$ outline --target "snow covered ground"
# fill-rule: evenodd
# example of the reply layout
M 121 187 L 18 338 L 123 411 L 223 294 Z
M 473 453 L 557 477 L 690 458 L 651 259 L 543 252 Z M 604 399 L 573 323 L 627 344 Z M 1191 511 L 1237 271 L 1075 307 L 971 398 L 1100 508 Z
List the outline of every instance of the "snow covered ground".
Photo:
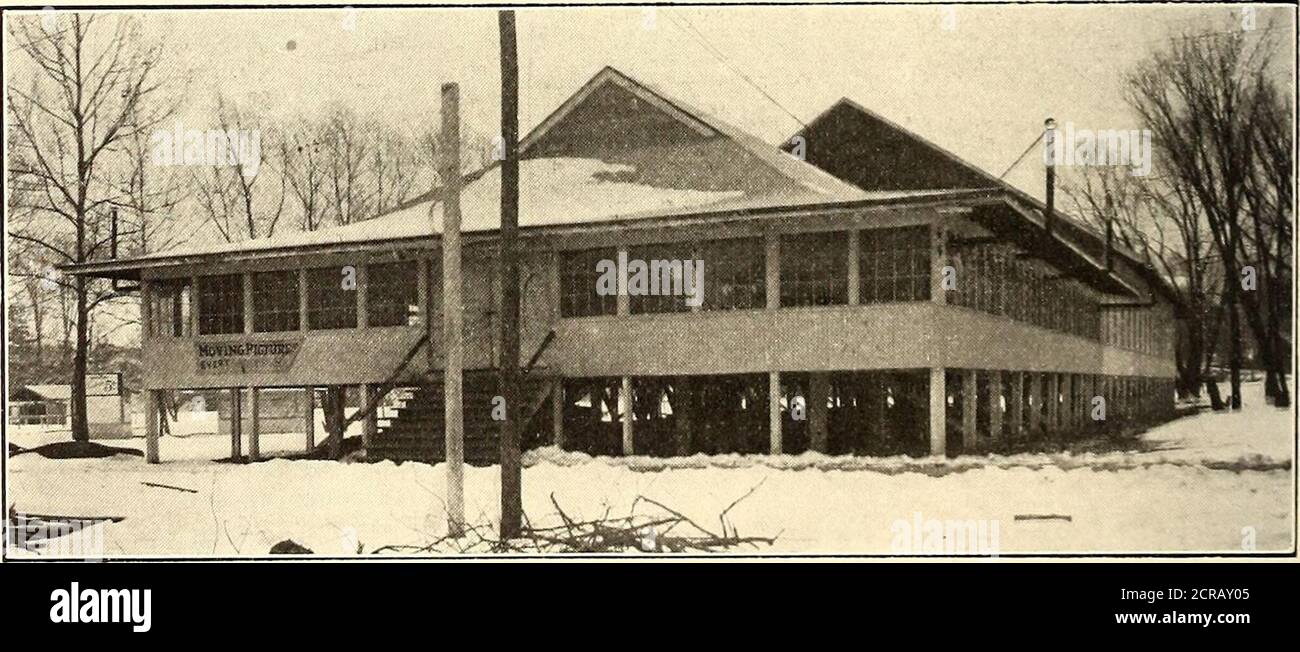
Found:
M 1295 526 L 1293 468 L 1295 413 L 1264 406 L 1258 383 L 1247 386 L 1247 408 L 1239 413 L 1201 413 L 1148 431 L 1146 451 L 1079 455 L 968 456 L 949 460 L 835 458 L 810 454 L 793 457 L 594 458 L 547 449 L 528 454 L 523 480 L 525 513 L 534 525 L 559 525 L 551 494 L 572 519 L 627 515 L 639 495 L 679 510 L 701 524 L 714 525 L 728 505 L 746 495 L 727 515 L 742 535 L 777 536 L 775 545 L 737 552 L 880 554 L 926 552 L 912 534 L 921 524 L 980 523 L 997 534 L 992 544 L 999 554 L 1161 551 L 1231 553 L 1290 550 Z M 50 460 L 28 453 L 8 459 L 8 508 L 24 513 L 122 517 L 121 521 L 100 526 L 106 555 L 263 555 L 277 542 L 289 538 L 319 553 L 337 555 L 371 551 L 383 545 L 424 545 L 444 532 L 444 465 L 273 460 L 248 466 L 210 462 L 229 453 L 227 438 L 196 436 L 163 440 L 161 465 L 146 465 L 140 457 L 120 455 L 104 459 Z M 469 467 L 466 474 L 466 513 L 470 522 L 488 524 L 497 519 L 498 469 Z M 11 432 L 10 442 L 27 447 L 67 435 Z M 302 435 L 275 435 L 284 441 L 263 441 L 264 450 L 299 450 Z M 140 439 L 103 442 L 111 445 L 144 447 Z M 636 512 L 653 515 L 656 509 L 642 502 Z

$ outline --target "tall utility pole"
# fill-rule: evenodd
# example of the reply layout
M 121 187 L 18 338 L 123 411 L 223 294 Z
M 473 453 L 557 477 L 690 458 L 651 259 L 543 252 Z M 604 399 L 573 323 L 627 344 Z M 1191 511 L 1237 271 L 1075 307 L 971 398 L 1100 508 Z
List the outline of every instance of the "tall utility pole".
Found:
M 460 200 L 461 186 L 459 118 L 459 88 L 454 82 L 442 85 L 441 176 L 443 185 L 441 238 L 443 285 L 443 325 L 445 356 L 443 393 L 445 409 L 444 433 L 447 486 L 448 533 L 458 537 L 464 530 L 464 509 L 463 486 L 464 462 L 462 385 L 463 361 L 463 314 L 460 229 L 461 225 Z M 430 217 L 432 222 L 434 208 L 431 204 Z
M 1050 117 L 1045 120 L 1045 146 L 1047 150 L 1046 181 L 1045 199 L 1046 199 L 1045 221 L 1044 225 L 1046 233 L 1050 238 L 1053 232 L 1055 216 L 1054 211 L 1055 179 L 1056 175 L 1056 122 Z
M 499 12 L 501 80 L 501 135 L 503 142 L 503 159 L 501 163 L 501 209 L 498 272 L 502 287 L 500 324 L 499 391 L 506 404 L 506 417 L 500 424 L 501 490 L 501 538 L 505 540 L 518 537 L 521 532 L 522 511 L 520 450 L 522 406 L 519 388 L 519 340 L 520 299 L 517 251 L 519 195 L 518 124 L 518 65 L 516 43 L 515 16 L 513 11 L 503 10 Z

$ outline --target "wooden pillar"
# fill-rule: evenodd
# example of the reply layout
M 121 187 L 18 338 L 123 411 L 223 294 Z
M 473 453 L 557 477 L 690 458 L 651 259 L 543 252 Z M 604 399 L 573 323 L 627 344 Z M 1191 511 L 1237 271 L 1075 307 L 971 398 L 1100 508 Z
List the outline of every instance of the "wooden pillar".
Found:
M 343 425 L 346 411 L 346 395 L 343 387 L 339 386 L 327 387 L 326 396 L 326 419 L 331 459 L 338 459 L 342 452 L 342 441 L 346 434 L 346 429 Z
M 630 298 L 624 275 L 620 271 L 617 282 L 616 309 L 616 316 L 626 317 L 630 315 Z M 617 247 L 617 261 L 619 262 L 620 270 L 625 268 L 625 263 L 629 258 L 629 249 L 625 246 Z
M 1024 422 L 1025 399 L 1024 394 L 1024 381 L 1025 373 L 1020 371 L 1011 371 L 1010 376 L 1010 390 L 1007 399 L 1007 420 L 1006 425 L 1009 436 L 1014 439 L 1021 435 Z
M 1041 417 L 1043 412 L 1043 406 L 1042 373 L 1028 372 L 1029 386 L 1029 398 L 1027 402 L 1028 414 L 1028 438 L 1037 438 L 1040 434 Z
M 781 407 L 782 392 L 781 383 L 781 376 L 779 371 L 770 371 L 769 380 L 769 453 L 773 455 L 783 454 L 783 421 Z
M 155 464 L 160 462 L 159 448 L 160 414 L 159 407 L 161 392 L 156 390 L 150 390 L 144 393 L 145 402 L 146 438 L 146 462 Z
M 1003 438 L 1003 384 L 1002 373 L 999 369 L 986 372 L 987 376 L 989 423 L 989 433 L 991 441 L 999 444 Z
M 929 427 L 930 451 L 932 456 L 944 456 L 946 452 L 946 400 L 945 369 L 941 367 L 931 367 L 929 375 Z
M 146 342 L 154 336 L 154 321 L 156 317 L 153 313 L 153 300 L 154 290 L 152 281 L 140 280 L 139 287 L 140 302 L 139 306 L 141 342 Z M 179 294 L 176 294 L 174 301 L 180 301 Z
M 962 389 L 962 443 L 963 453 L 969 454 L 974 452 L 978 447 L 977 418 L 978 407 L 977 372 L 969 369 L 961 371 Z
M 304 331 L 309 331 L 309 319 L 308 315 L 309 309 L 309 292 L 308 275 L 306 269 L 299 269 L 298 274 L 299 298 L 299 330 Z
M 632 378 L 624 375 L 621 380 L 621 388 L 619 394 L 619 407 L 622 423 L 622 451 L 624 455 L 634 455 L 634 449 Z M 626 301 L 625 293 L 622 299 Z
M 367 276 L 367 266 L 363 264 L 355 265 L 356 275 L 355 302 L 356 300 L 356 324 L 357 328 L 366 328 L 368 325 L 368 312 L 367 289 L 368 285 Z
M 242 292 L 244 327 L 244 333 L 254 333 L 253 287 L 253 277 L 251 272 L 244 272 L 242 275 Z
M 378 417 L 376 408 L 363 418 L 362 442 L 363 450 L 369 451 L 373 444 L 378 431 Z M 371 384 L 360 385 L 362 400 L 362 410 L 373 400 L 377 400 L 379 391 L 378 386 Z
M 429 259 L 425 258 L 420 258 L 416 261 L 417 267 L 416 283 L 417 285 L 417 305 L 421 312 L 422 322 L 427 328 L 432 322 L 432 314 L 429 304 L 430 266 Z
M 883 409 L 883 397 L 882 384 L 878 373 L 872 372 L 861 376 L 862 384 L 862 402 L 859 407 L 858 414 L 860 422 L 858 428 L 864 433 L 863 442 L 868 453 L 872 451 L 883 441 L 883 432 L 881 431 L 879 414 Z
M 557 378 L 552 389 L 551 405 L 552 415 L 552 445 L 558 448 L 563 449 L 565 443 L 564 432 L 564 412 L 565 404 L 563 379 Z
M 826 453 L 828 449 L 827 408 L 830 390 L 828 373 L 823 372 L 812 372 L 810 376 L 808 395 L 806 399 L 810 441 L 810 449 L 816 452 Z
M 675 432 L 675 451 L 678 456 L 686 456 L 690 454 L 694 427 L 693 392 L 694 388 L 691 378 L 687 376 L 680 376 L 675 379 L 672 406 L 674 412 Z
M 195 275 L 190 278 L 189 317 L 189 332 L 186 334 L 191 337 L 197 336 L 200 332 L 199 309 L 199 276 Z
M 848 305 L 860 305 L 860 230 L 855 226 L 848 234 L 848 282 L 847 286 L 848 294 Z
M 778 233 L 768 232 L 765 237 L 765 269 L 766 309 L 776 309 L 780 307 L 780 296 L 781 292 L 780 283 L 781 254 L 780 237 Z
M 931 288 L 930 293 L 932 302 L 946 304 L 946 292 L 943 286 L 943 268 L 949 264 L 947 243 L 948 239 L 947 229 L 941 224 L 936 222 L 931 225 Z
M 1058 430 L 1060 425 L 1059 416 L 1060 400 L 1059 393 L 1059 374 L 1053 372 L 1046 375 L 1046 381 L 1045 414 L 1044 421 L 1046 431 L 1050 434 L 1054 433 Z
M 459 85 L 445 82 L 442 87 L 441 132 L 440 139 L 441 151 L 439 173 L 443 188 L 442 224 L 431 223 L 435 231 L 441 227 L 443 332 L 444 364 L 444 437 L 447 487 L 445 501 L 448 514 L 448 533 L 454 537 L 463 534 L 465 522 L 464 508 L 463 316 L 464 312 L 461 243 L 461 211 L 460 204 L 462 180 L 459 98 Z M 429 211 L 431 222 L 434 212 Z
M 308 387 L 304 389 L 303 395 L 305 408 L 304 415 L 305 451 L 309 453 L 313 451 L 315 447 L 315 421 L 314 417 L 315 409 L 315 391 L 313 387 Z
M 1076 415 L 1074 401 L 1074 374 L 1067 373 L 1061 375 L 1061 392 L 1062 396 L 1061 409 L 1061 427 L 1062 431 L 1068 431 L 1074 428 Z
M 231 460 L 238 460 L 242 455 L 242 390 L 239 388 L 230 388 L 230 397 Z
M 258 387 L 250 386 L 249 389 L 250 402 L 249 419 L 250 423 L 249 438 L 249 449 L 248 462 L 257 462 L 260 458 L 260 425 L 259 421 L 260 403 L 260 393 Z

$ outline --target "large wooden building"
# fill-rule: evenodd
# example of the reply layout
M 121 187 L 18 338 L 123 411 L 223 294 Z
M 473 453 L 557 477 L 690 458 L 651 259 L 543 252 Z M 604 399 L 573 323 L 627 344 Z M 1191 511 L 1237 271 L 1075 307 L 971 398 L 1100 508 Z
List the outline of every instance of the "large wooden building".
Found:
M 836 103 L 792 140 L 787 152 L 606 67 L 521 141 L 522 345 L 528 420 L 526 445 L 553 444 L 597 454 L 792 453 L 949 455 L 999 449 L 1169 415 L 1173 406 L 1173 312 L 1162 284 L 1136 258 L 1061 215 L 1048 217 L 1041 203 L 848 100 Z M 148 390 L 228 390 L 230 412 L 255 411 L 260 389 L 305 388 L 337 415 L 345 387 L 362 387 L 369 398 L 400 386 L 403 406 L 392 419 L 365 418 L 364 445 L 368 457 L 442 458 L 441 339 L 440 205 L 426 196 L 372 220 L 314 231 L 82 265 L 71 272 L 141 282 L 145 382 Z M 495 168 L 470 180 L 463 193 L 466 455 L 471 462 L 492 460 L 498 284 L 494 276 L 500 178 Z M 703 296 L 601 291 L 601 261 L 703 261 Z M 1096 396 L 1105 398 L 1105 422 L 1095 420 Z M 255 424 L 248 454 L 258 456 Z

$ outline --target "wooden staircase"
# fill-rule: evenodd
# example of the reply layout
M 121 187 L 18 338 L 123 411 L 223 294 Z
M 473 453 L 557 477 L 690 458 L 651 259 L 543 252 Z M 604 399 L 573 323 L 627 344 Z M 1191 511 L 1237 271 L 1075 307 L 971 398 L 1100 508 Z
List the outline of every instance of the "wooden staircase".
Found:
M 443 381 L 440 372 L 424 384 L 414 387 L 394 418 L 381 421 L 381 426 L 366 452 L 367 459 L 387 459 L 395 461 L 418 461 L 431 463 L 445 461 Z M 498 394 L 496 371 L 489 370 L 465 371 L 463 379 L 464 427 L 464 457 L 467 464 L 488 465 L 497 463 L 499 458 L 498 438 L 499 422 L 492 419 L 493 400 Z M 521 438 L 521 447 L 525 449 L 534 447 L 544 440 L 550 430 L 549 415 L 540 415 L 557 377 L 535 372 L 520 376 L 520 389 L 526 421 Z

